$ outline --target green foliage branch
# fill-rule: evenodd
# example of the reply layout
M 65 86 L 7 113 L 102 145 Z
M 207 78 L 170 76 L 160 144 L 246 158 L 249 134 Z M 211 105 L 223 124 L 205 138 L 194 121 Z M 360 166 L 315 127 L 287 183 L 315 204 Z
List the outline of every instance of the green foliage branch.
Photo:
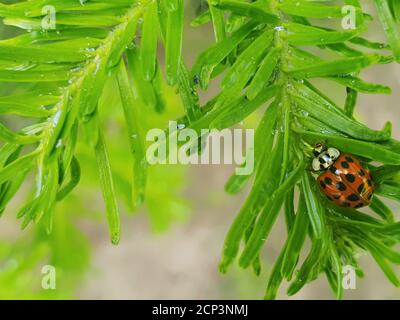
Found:
M 76 1 L 72 0 L 33 0 L 0 5 L 0 14 L 5 24 L 28 31 L 0 41 L 0 82 L 20 84 L 22 93 L 0 97 L 0 114 L 24 119 L 22 129 L 12 129 L 3 119 L 0 125 L 0 139 L 4 142 L 0 151 L 0 208 L 2 212 L 32 171 L 36 173 L 35 194 L 18 213 L 24 228 L 31 222 L 44 221 L 47 231 L 51 233 L 54 205 L 76 187 L 80 177 L 79 163 L 76 156 L 76 144 L 80 134 L 95 151 L 112 243 L 119 243 L 120 223 L 112 171 L 99 117 L 98 102 L 109 78 L 116 79 L 129 134 L 132 168 L 132 202 L 136 208 L 144 201 L 147 168 L 143 135 L 140 129 L 140 111 L 136 102 L 139 95 L 154 114 L 163 112 L 163 78 L 157 57 L 158 39 L 164 44 L 166 82 L 178 89 L 186 113 L 178 122 L 197 131 L 207 128 L 220 129 L 231 127 L 268 104 L 257 128 L 255 139 L 255 170 L 249 195 L 229 230 L 224 246 L 220 270 L 225 273 L 236 258 L 242 268 L 252 267 L 258 275 L 261 269 L 261 250 L 282 208 L 287 226 L 287 238 L 269 278 L 265 298 L 273 299 L 284 280 L 291 281 L 287 294 L 292 295 L 321 274 L 325 274 L 338 299 L 342 297 L 342 265 L 354 265 L 358 276 L 364 275 L 356 259 L 359 251 L 368 251 L 392 283 L 400 287 L 399 281 L 390 264 L 400 264 L 400 253 L 394 249 L 400 240 L 400 226 L 383 198 L 400 200 L 399 170 L 400 166 L 400 142 L 391 138 L 391 124 L 387 123 L 382 130 L 373 130 L 356 120 L 353 115 L 359 93 L 389 94 L 392 90 L 384 85 L 366 82 L 359 77 L 362 70 L 370 66 L 400 61 L 400 4 L 394 0 L 374 0 L 388 44 L 372 42 L 363 36 L 372 18 L 358 0 L 340 1 L 356 8 L 357 27 L 352 30 L 318 26 L 314 19 L 329 21 L 342 18 L 342 6 L 335 1 L 275 0 L 241 1 L 237 0 L 201 1 L 203 10 L 191 25 L 197 26 L 212 22 L 216 43 L 201 54 L 190 71 L 182 60 L 184 0 L 155 1 L 107 0 Z M 362 211 L 337 207 L 326 201 L 317 190 L 314 177 L 309 171 L 312 144 L 322 142 L 359 156 L 372 171 L 377 189 L 370 207 L 375 216 Z M 347 100 L 341 108 L 310 82 L 315 78 L 325 78 L 346 88 Z M 222 75 L 221 91 L 203 106 L 199 105 L 197 90 L 206 90 L 211 80 Z M 43 5 L 53 5 L 57 10 L 57 30 L 42 30 Z M 230 194 L 238 193 L 250 181 L 250 177 L 233 175 L 225 187 Z M 140 42 L 135 35 L 141 30 Z M 307 238 L 311 245 L 308 251 L 306 244 Z
M 138 95 L 152 114 L 162 113 L 165 108 L 163 81 L 156 54 L 159 35 L 168 40 L 165 47 L 167 63 L 166 71 L 168 83 L 179 86 L 189 116 L 196 97 L 189 86 L 181 55 L 183 24 L 183 2 L 164 2 L 159 6 L 159 2 L 147 0 L 141 1 L 122 0 L 112 1 L 35 0 L 0 5 L 0 13 L 4 24 L 25 30 L 25 32 L 0 42 L 0 82 L 17 84 L 22 93 L 3 96 L 0 100 L 2 120 L 0 124 L 0 138 L 4 143 L 1 148 L 0 182 L 1 186 L 0 208 L 2 212 L 32 171 L 36 172 L 34 197 L 24 205 L 17 215 L 22 220 L 23 229 L 32 221 L 36 222 L 43 221 L 51 233 L 54 203 L 65 198 L 76 186 L 80 179 L 80 165 L 75 155 L 77 142 L 80 136 L 92 147 L 96 155 L 101 188 L 103 193 L 112 243 L 118 243 L 120 236 L 120 221 L 113 176 L 108 152 L 98 114 L 98 104 L 109 79 L 116 79 L 128 130 L 133 175 L 131 196 L 134 207 L 139 207 L 144 199 L 147 171 L 144 140 L 140 125 Z M 56 29 L 42 29 L 47 12 L 42 10 L 49 5 L 56 10 Z M 8 115 L 14 116 L 22 122 L 23 129 L 12 130 L 6 123 Z M 140 42 L 135 35 L 141 28 L 143 38 Z M 158 15 L 167 17 L 159 22 Z
M 382 130 L 373 130 L 356 120 L 353 114 L 359 93 L 376 94 L 389 94 L 392 90 L 384 85 L 364 82 L 359 76 L 362 70 L 372 65 L 400 62 L 399 3 L 394 1 L 374 1 L 389 44 L 373 42 L 363 37 L 373 16 L 363 12 L 360 1 L 312 1 L 240 1 L 222 0 L 208 2 L 209 7 L 200 14 L 193 23 L 196 27 L 210 21 L 214 27 L 217 43 L 202 54 L 193 68 L 193 74 L 202 90 L 207 89 L 210 80 L 223 72 L 220 94 L 212 101 L 207 114 L 199 121 L 203 126 L 205 119 L 211 128 L 223 129 L 238 123 L 272 99 L 256 130 L 255 143 L 255 170 L 251 188 L 246 200 L 231 226 L 224 244 L 220 271 L 225 273 L 237 257 L 241 268 L 252 267 L 256 275 L 261 273 L 260 253 L 282 208 L 287 228 L 287 237 L 268 280 L 265 299 L 274 299 L 282 282 L 286 280 L 290 282 L 287 293 L 293 295 L 321 274 L 325 274 L 337 298 L 343 297 L 343 265 L 352 265 L 361 278 L 363 273 L 357 259 L 360 251 L 368 251 L 395 287 L 400 285 L 391 263 L 399 264 L 400 253 L 394 248 L 399 241 L 399 223 L 395 221 L 391 210 L 381 198 L 399 200 L 398 175 L 400 160 L 400 143 L 391 138 L 391 124 L 387 123 Z M 314 143 L 323 143 L 360 156 L 373 173 L 377 189 L 370 208 L 375 217 L 363 211 L 338 207 L 331 203 L 319 192 L 310 168 Z M 337 83 L 346 89 L 347 99 L 341 108 L 309 81 L 323 78 Z M 342 5 L 354 5 L 357 24 L 355 29 L 346 30 L 318 26 L 315 19 L 336 20 L 343 18 Z M 226 185 L 226 191 L 235 195 L 249 181 L 249 177 L 233 175 Z M 188 127 L 198 128 L 195 122 Z M 307 250 L 307 238 L 311 246 Z

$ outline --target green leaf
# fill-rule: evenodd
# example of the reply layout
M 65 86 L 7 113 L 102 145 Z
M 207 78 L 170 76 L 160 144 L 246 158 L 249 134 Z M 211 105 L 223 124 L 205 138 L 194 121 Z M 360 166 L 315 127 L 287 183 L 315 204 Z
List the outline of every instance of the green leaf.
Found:
M 38 179 L 40 184 L 43 185 L 38 196 L 36 197 L 37 201 L 36 205 L 33 207 L 29 217 L 27 217 L 26 224 L 30 220 L 36 223 L 43 219 L 45 223 L 46 232 L 50 235 L 52 228 L 52 217 L 54 212 L 53 207 L 59 185 L 58 183 L 59 179 L 59 170 L 56 152 L 46 159 L 47 160 L 45 164 L 39 172 Z
M 258 255 L 254 260 L 252 264 L 253 270 L 257 277 L 258 276 L 259 276 L 261 272 L 261 265 L 260 256 Z M 251 235 L 254 229 L 255 221 L 256 223 L 255 219 L 254 219 L 248 229 L 246 230 L 245 235 L 245 242 L 247 242 Z
M 356 105 L 358 96 L 358 92 L 355 90 L 349 87 L 346 88 L 346 94 L 347 92 L 344 110 L 345 114 L 349 117 L 353 117 L 353 115 Z
M 0 168 L 4 167 L 4 166 L 13 161 L 18 157 L 22 148 L 20 145 L 16 144 L 9 143 L 5 143 L 0 149 Z
M 179 69 L 181 62 L 182 39 L 183 37 L 183 23 L 184 7 L 183 0 L 175 0 L 176 4 L 168 13 L 167 21 L 166 34 L 166 47 L 165 52 L 166 68 L 167 82 L 171 85 L 175 85 L 178 79 Z
M 301 185 L 307 210 L 308 215 L 313 232 L 314 237 L 317 239 L 321 239 L 326 231 L 325 232 L 325 227 L 324 210 L 321 203 L 319 198 L 318 198 L 316 190 L 312 186 L 315 182 L 311 175 L 305 172 L 302 177 L 302 181 Z
M 253 100 L 263 89 L 270 78 L 272 74 L 278 63 L 279 58 L 281 50 L 277 48 L 274 48 L 270 50 L 261 63 L 259 68 L 253 78 L 247 90 L 246 96 L 249 100 Z
M 221 130 L 225 128 L 228 128 L 238 123 L 246 118 L 256 110 L 263 105 L 277 93 L 279 89 L 276 85 L 264 88 L 264 89 L 256 98 L 252 100 L 248 100 L 244 98 L 240 99 L 239 101 L 228 108 L 215 117 L 210 126 L 217 129 Z
M 152 81 L 152 84 L 154 91 L 156 99 L 156 112 L 158 113 L 162 113 L 164 112 L 166 108 L 166 104 L 164 90 L 164 85 L 163 76 L 161 70 L 161 66 L 157 62 L 155 76 Z
M 38 31 L 34 31 L 16 36 L 16 37 L 3 40 L 0 40 L 0 44 L 11 45 L 15 46 L 18 45 L 30 45 L 39 43 L 43 41 L 67 40 L 70 39 L 81 39 L 87 37 L 99 39 L 104 39 L 108 35 L 108 31 L 104 29 L 91 28 L 77 27 L 79 28 L 67 29 L 59 29 L 56 31 L 48 30 L 45 34 L 42 30 Z
M 52 111 L 47 109 L 42 105 L 33 105 L 30 103 L 11 102 L 1 101 L 0 99 L 0 114 L 10 114 L 27 117 L 31 117 L 40 118 L 50 116 L 52 113 Z
M 371 49 L 375 49 L 379 50 L 386 49 L 389 47 L 388 45 L 380 42 L 373 42 L 367 39 L 360 37 L 355 37 L 351 39 L 350 38 L 349 42 L 361 46 Z
M 241 86 L 246 84 L 252 75 L 255 71 L 257 66 L 261 59 L 260 58 L 268 47 L 270 47 L 273 40 L 273 33 L 269 30 L 265 31 L 252 42 L 239 56 L 222 81 L 221 85 L 224 90 L 226 90 L 234 85 L 236 89 L 237 82 L 241 84 L 238 89 L 242 89 Z
M 384 197 L 399 201 L 400 201 L 400 187 L 398 186 L 381 183 L 377 188 L 376 191 L 375 189 L 376 194 L 380 195 Z
M 207 89 L 208 84 L 210 80 L 211 75 L 214 69 L 236 48 L 239 43 L 243 41 L 254 28 L 258 24 L 254 22 L 249 22 L 233 33 L 230 37 L 223 40 L 208 49 L 201 54 L 197 60 L 192 70 L 192 74 L 194 79 L 198 79 L 200 85 L 203 90 Z
M 390 9 L 389 2 L 386 0 L 374 0 L 376 8 L 378 12 L 379 18 L 384 29 L 390 45 L 393 52 L 395 56 L 397 62 L 400 62 L 400 29 L 398 23 L 396 22 Z
M 78 160 L 74 157 L 72 157 L 72 159 L 70 167 L 70 172 L 71 178 L 69 182 L 60 190 L 58 192 L 56 198 L 57 202 L 62 200 L 68 195 L 72 192 L 72 191 L 79 183 L 81 175 L 81 171 L 80 166 Z
M 290 285 L 287 291 L 287 295 L 291 296 L 298 292 L 310 279 L 310 274 L 312 270 L 316 265 L 320 261 L 324 251 L 323 246 L 323 241 L 320 239 L 315 239 L 312 244 L 311 250 L 300 269 L 297 274 L 295 279 Z
M 305 17 L 311 18 L 322 19 L 342 18 L 344 15 L 342 12 L 342 7 L 336 6 L 323 5 L 311 3 L 308 1 L 291 0 L 287 1 L 278 5 L 278 8 L 287 14 Z M 357 8 L 356 12 L 358 17 L 361 15 L 361 11 Z
M 276 260 L 270 275 L 269 276 L 268 282 L 265 295 L 264 298 L 266 300 L 273 300 L 276 298 L 277 292 L 283 280 L 283 278 L 281 272 L 284 255 L 286 251 L 286 247 L 283 247 L 280 252 L 279 256 Z
M 396 274 L 385 259 L 381 257 L 378 251 L 371 251 L 372 256 L 379 266 L 391 283 L 397 287 L 400 287 L 400 281 L 397 276 Z
M 134 86 L 137 90 L 138 95 L 145 105 L 152 109 L 157 109 L 157 99 L 155 91 L 151 83 L 144 81 L 143 74 L 141 71 L 141 64 L 138 50 L 135 48 L 131 48 L 127 50 L 126 55 L 127 55 L 129 72 L 132 77 Z
M 135 208 L 139 207 L 144 200 L 145 194 L 147 171 L 147 163 L 144 143 L 140 132 L 138 123 L 139 115 L 137 104 L 138 102 L 134 97 L 127 73 L 124 64 L 121 63 L 118 75 L 118 82 L 122 104 L 124 110 L 125 120 L 127 124 L 128 130 L 129 143 L 133 160 L 133 167 L 132 200 Z
M 344 115 L 332 111 L 325 108 L 321 105 L 316 103 L 316 101 L 309 100 L 305 98 L 303 93 L 294 92 L 292 89 L 289 92 L 292 98 L 299 106 L 303 110 L 315 118 L 328 125 L 335 123 L 335 129 L 350 136 L 361 140 L 372 141 L 384 141 L 390 139 L 391 133 L 391 124 L 387 123 L 382 131 L 372 130 L 356 121 L 349 118 Z
M 400 264 L 400 253 L 391 248 L 383 243 L 382 241 L 371 234 L 366 234 L 366 232 L 358 229 L 358 233 L 354 232 L 354 241 L 358 241 L 361 246 L 364 245 L 369 251 L 374 252 L 378 252 L 384 258 L 396 264 Z M 354 231 L 354 227 L 350 230 Z M 360 243 L 360 239 L 364 240 Z
M 40 136 L 19 134 L 15 133 L 9 129 L 1 123 L 0 124 L 0 140 L 15 144 L 31 144 L 39 141 L 41 138 Z
M 391 94 L 392 91 L 390 87 L 383 85 L 378 84 L 368 83 L 364 81 L 359 78 L 352 76 L 342 76 L 338 77 L 332 77 L 328 78 L 347 87 L 362 93 L 385 94 Z
M 285 199 L 284 206 L 285 219 L 287 232 L 289 233 L 294 223 L 296 217 L 294 205 L 295 188 L 292 188 L 289 192 Z
M 379 183 L 383 181 L 388 179 L 392 179 L 394 177 L 398 174 L 400 170 L 400 166 L 386 165 L 385 166 L 375 167 L 371 168 L 375 182 Z
M 320 91 L 316 88 L 306 81 L 301 80 L 299 81 L 293 81 L 290 83 L 292 87 L 289 86 L 288 90 L 289 94 L 293 93 L 302 97 L 307 100 L 312 101 L 313 104 L 318 104 L 326 109 L 339 115 L 344 115 L 344 111 L 340 108 L 332 101 Z
M 335 207 L 336 211 L 342 216 L 346 218 L 346 220 L 359 222 L 366 223 L 370 225 L 374 225 L 375 227 L 379 228 L 384 226 L 384 222 L 368 215 L 360 212 L 356 210 L 342 207 Z M 333 214 L 331 207 L 328 207 L 328 211 L 329 209 Z
M 274 23 L 278 22 L 278 17 L 272 14 L 268 11 L 266 9 L 262 2 L 258 3 L 249 3 L 241 1 L 233 0 L 211 0 L 211 3 L 218 8 L 225 10 L 228 10 L 235 14 L 250 17 L 254 19 L 258 19 L 265 23 Z
M 331 241 L 329 247 L 329 252 L 330 250 L 332 265 L 336 268 L 335 272 L 336 290 L 336 299 L 341 300 L 343 297 L 343 287 L 342 282 L 343 278 L 342 269 L 342 261 L 340 256 L 336 247 L 336 243 L 333 241 Z
M 38 155 L 38 150 L 36 150 L 32 152 L 19 158 L 0 169 L 0 184 L 2 184 L 8 181 L 12 180 L 15 175 L 22 171 L 26 171 L 33 167 L 35 163 L 35 161 Z
M 392 223 L 394 222 L 394 218 L 393 213 L 389 207 L 384 204 L 386 203 L 383 202 L 375 195 L 372 199 L 370 206 L 371 210 L 372 210 L 387 222 Z
M 329 134 L 324 134 L 302 130 L 297 128 L 292 128 L 299 133 L 311 143 L 320 143 L 322 142 L 328 145 L 335 146 L 343 152 L 351 153 L 383 163 L 391 165 L 396 165 L 400 164 L 400 153 L 395 152 L 381 144 L 357 140 L 335 135 Z
M 345 135 L 337 131 L 331 127 L 323 123 L 308 115 L 304 116 L 299 113 L 295 113 L 297 119 L 300 124 L 306 129 L 312 132 L 323 134 L 327 134 L 346 137 L 345 136 Z
M 301 24 L 293 23 L 285 23 L 284 27 L 287 32 L 286 36 L 289 43 L 293 45 L 324 45 L 328 44 L 339 43 L 350 40 L 352 38 L 357 35 L 358 31 L 346 31 L 342 32 L 336 31 L 326 31 L 322 29 L 310 26 L 306 26 Z
M 190 124 L 200 118 L 201 110 L 199 104 L 199 98 L 191 80 L 189 71 L 182 61 L 179 70 L 178 78 L 179 82 L 179 90 L 181 97 L 182 103 L 185 110 Z
M 11 201 L 20 188 L 26 177 L 26 175 L 27 171 L 22 171 L 15 174 L 17 175 L 13 177 L 13 181 L 12 182 L 8 182 L 3 188 L 1 192 L 0 203 L 0 216 L 4 211 L 9 202 Z
M 103 15 L 99 15 L 83 14 L 76 15 L 61 13 L 57 15 L 57 25 L 60 27 L 69 26 L 92 27 L 110 27 L 118 24 L 121 22 L 121 18 L 114 15 L 110 12 Z M 2 22 L 6 25 L 13 26 L 28 30 L 42 30 L 42 18 L 5 18 Z
M 211 14 L 211 18 L 213 25 L 214 29 L 214 33 L 216 42 L 220 42 L 222 40 L 226 37 L 225 26 L 224 16 L 222 11 L 216 8 L 212 5 L 213 0 L 208 0 L 209 8 L 209 13 Z
M 114 184 L 112 175 L 112 171 L 110 166 L 108 153 L 105 144 L 102 132 L 99 131 L 98 141 L 95 150 L 96 156 L 99 173 L 99 178 L 104 200 L 106 205 L 107 214 L 107 218 L 111 240 L 112 244 L 118 244 L 120 237 L 120 219 L 119 214 L 114 188 Z
M 60 48 L 56 48 L 48 46 L 25 46 L 27 47 L 18 46 L 0 45 L 0 59 L 6 60 L 26 62 L 27 61 L 42 63 L 46 63 L 75 62 L 79 62 L 84 61 L 90 56 L 90 52 L 82 52 L 70 50 L 63 50 Z
M 211 14 L 209 10 L 207 10 L 203 12 L 192 21 L 191 24 L 192 27 L 198 27 L 203 25 L 211 21 Z
M 65 69 L 65 67 L 61 67 L 61 68 L 53 70 L 45 71 L 27 70 L 23 71 L 7 70 L 0 70 L 0 81 L 7 82 L 12 82 L 16 83 L 21 82 L 49 82 L 64 81 L 68 81 L 72 77 L 72 73 L 68 70 Z
M 325 61 L 293 70 L 287 70 L 292 77 L 300 79 L 331 76 L 338 75 L 343 75 L 358 71 L 378 61 L 376 55 L 372 55 L 370 56 L 365 56 L 349 58 L 331 61 Z
M 299 259 L 300 253 L 303 246 L 308 231 L 309 223 L 309 219 L 306 208 L 303 194 L 302 193 L 300 200 L 297 213 L 295 218 L 294 223 L 288 235 L 286 242 L 285 248 L 286 248 L 283 260 L 281 272 L 283 277 L 290 280 L 292 276 L 296 266 Z
M 11 4 L 6 5 L 2 5 L 0 13 L 5 16 L 15 14 L 23 15 L 31 17 L 36 17 L 44 15 L 42 11 L 43 11 L 43 6 L 47 3 L 56 6 L 58 11 L 93 11 L 109 9 L 125 7 L 131 5 L 131 2 L 124 0 L 116 0 L 112 2 L 99 1 L 84 3 L 86 4 L 82 5 L 78 2 L 78 6 L 75 0 L 57 0 L 45 1 L 35 0 L 37 1 L 22 2 Z
M 127 12 L 125 16 L 125 21 L 116 28 L 113 33 L 108 36 L 112 40 L 108 43 L 109 47 L 104 47 L 104 54 L 106 57 L 108 53 L 108 61 L 105 62 L 108 63 L 108 66 L 116 66 L 119 62 L 123 53 L 129 47 L 134 39 L 137 31 L 137 26 L 139 18 L 142 13 L 143 7 L 135 7 Z
M 400 22 L 400 5 L 398 1 L 392 0 L 388 0 L 390 1 L 391 9 L 393 13 L 393 15 L 397 22 Z
M 143 75 L 143 76 L 146 81 L 150 81 L 154 78 L 156 69 L 157 49 L 157 42 L 158 20 L 157 9 L 158 11 L 157 1 L 152 1 L 147 8 L 144 16 L 144 20 L 142 28 L 142 34 L 140 52 L 140 57 Z

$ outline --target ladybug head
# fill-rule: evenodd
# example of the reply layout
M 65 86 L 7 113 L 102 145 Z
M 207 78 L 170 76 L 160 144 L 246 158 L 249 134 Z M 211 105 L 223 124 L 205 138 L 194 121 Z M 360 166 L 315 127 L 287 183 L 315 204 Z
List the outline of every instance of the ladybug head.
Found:
M 312 166 L 313 170 L 316 171 L 326 170 L 333 165 L 340 155 L 340 151 L 338 149 L 332 148 L 327 148 L 325 145 L 319 144 L 317 145 L 316 145 L 313 151 L 315 158 L 313 159 Z
M 320 143 L 319 143 L 317 144 L 316 144 L 313 150 L 313 153 L 315 157 L 317 157 L 322 154 L 322 153 L 327 151 L 327 146 Z

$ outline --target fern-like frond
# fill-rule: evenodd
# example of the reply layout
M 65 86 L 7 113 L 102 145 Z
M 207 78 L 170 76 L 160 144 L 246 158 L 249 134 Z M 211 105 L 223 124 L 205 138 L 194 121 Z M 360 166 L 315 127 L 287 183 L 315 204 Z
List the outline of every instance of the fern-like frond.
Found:
M 126 122 L 129 129 L 129 142 L 133 160 L 132 201 L 137 208 L 143 201 L 146 182 L 146 164 L 143 138 L 140 131 L 134 96 L 140 94 L 146 104 L 156 112 L 163 112 L 164 106 L 161 90 L 162 78 L 156 55 L 160 28 L 166 44 L 167 68 L 167 80 L 172 84 L 178 84 L 186 107 L 194 112 L 197 102 L 185 73 L 181 58 L 182 36 L 176 36 L 176 32 L 182 33 L 183 1 L 174 2 L 146 0 L 142 1 L 122 0 L 110 1 L 35 0 L 18 2 L 14 4 L 0 4 L 0 16 L 4 18 L 3 24 L 25 30 L 14 37 L 0 41 L 0 81 L 4 83 L 20 83 L 19 87 L 25 91 L 0 97 L 0 114 L 22 117 L 23 129 L 15 129 L 2 120 L 0 124 L 0 139 L 5 142 L 0 151 L 3 159 L 0 171 L 1 196 L 0 200 L 2 212 L 31 170 L 36 172 L 36 195 L 18 212 L 18 217 L 23 218 L 22 227 L 26 227 L 31 221 L 45 220 L 49 232 L 52 225 L 52 210 L 57 200 L 61 200 L 77 185 L 80 175 L 79 163 L 74 155 L 78 134 L 82 134 L 85 140 L 95 150 L 112 242 L 119 243 L 120 224 L 112 174 L 98 116 L 98 102 L 108 78 L 117 77 Z M 139 30 L 143 31 L 140 42 L 135 38 Z M 164 22 L 158 23 L 160 16 Z
M 295 294 L 307 283 L 313 280 L 321 273 L 325 273 L 338 298 L 342 298 L 342 265 L 352 265 L 362 275 L 355 256 L 357 250 L 368 250 L 390 280 L 398 287 L 399 282 L 388 262 L 398 263 L 400 255 L 393 247 L 399 240 L 398 235 L 388 234 L 385 229 L 398 229 L 390 209 L 381 201 L 380 196 L 398 200 L 397 182 L 394 177 L 400 167 L 400 143 L 391 138 L 391 123 L 387 123 L 382 130 L 373 130 L 353 117 L 358 93 L 379 94 L 391 94 L 391 89 L 384 85 L 365 82 L 360 76 L 363 70 L 373 65 L 390 63 L 400 58 L 398 47 L 400 43 L 397 1 L 375 1 L 377 10 L 389 43 L 376 43 L 362 36 L 373 16 L 363 12 L 361 2 L 357 0 L 342 1 L 342 5 L 325 2 L 290 0 L 277 1 L 260 0 L 251 2 L 234 0 L 208 1 L 209 7 L 192 23 L 197 26 L 209 22 L 213 22 L 217 43 L 201 54 L 192 70 L 193 77 L 204 91 L 214 77 L 222 74 L 221 91 L 206 107 L 208 114 L 188 126 L 197 129 L 205 125 L 217 129 L 228 128 L 242 121 L 250 114 L 265 104 L 269 105 L 256 131 L 255 140 L 255 169 L 252 187 L 244 204 L 231 226 L 224 245 L 220 270 L 224 273 L 237 257 L 242 268 L 253 267 L 256 273 L 260 272 L 260 252 L 282 208 L 285 214 L 288 236 L 269 279 L 265 298 L 274 298 L 283 279 L 291 281 L 288 291 L 289 295 Z M 379 168 L 369 164 L 378 186 L 370 208 L 381 218 L 376 218 L 356 210 L 337 207 L 321 195 L 309 168 L 314 143 L 323 143 L 362 157 L 366 163 L 376 161 L 382 164 Z M 310 82 L 322 78 L 343 86 L 347 93 L 345 106 L 338 106 Z M 352 6 L 357 24 L 353 29 L 334 28 L 330 27 L 341 22 L 344 5 Z M 226 190 L 231 193 L 238 193 L 250 178 L 234 174 L 227 183 Z M 299 259 L 307 236 L 313 244 L 305 260 L 300 264 Z M 329 27 L 314 24 L 311 19 L 331 20 Z M 374 172 L 388 172 L 394 173 L 387 180 L 377 176 Z M 300 195 L 296 211 L 294 200 L 295 189 Z M 227 14 L 227 22 L 220 21 Z M 223 33 L 220 25 L 226 26 Z

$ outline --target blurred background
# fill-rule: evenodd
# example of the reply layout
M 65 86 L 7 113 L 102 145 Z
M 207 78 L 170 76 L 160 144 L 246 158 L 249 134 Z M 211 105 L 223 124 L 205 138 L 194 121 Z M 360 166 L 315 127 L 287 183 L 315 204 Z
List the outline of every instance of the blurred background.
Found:
M 283 219 L 279 219 L 267 241 L 263 251 L 263 272 L 258 278 L 249 270 L 243 270 L 233 267 L 227 275 L 222 275 L 217 271 L 221 250 L 225 236 L 232 221 L 243 203 L 248 189 L 237 196 L 230 196 L 224 192 L 224 184 L 234 170 L 234 166 L 222 165 L 174 166 L 155 166 L 150 168 L 146 204 L 134 214 L 125 200 L 130 167 L 120 102 L 111 83 L 105 91 L 100 106 L 116 181 L 122 215 L 122 237 L 119 246 L 110 245 L 102 198 L 96 174 L 94 154 L 82 143 L 79 147 L 78 157 L 82 168 L 82 181 L 72 194 L 56 207 L 53 233 L 48 235 L 38 226 L 21 231 L 19 222 L 14 215 L 31 193 L 28 183 L 0 219 L 0 299 L 68 299 L 72 298 L 83 299 L 259 299 L 263 297 L 268 275 L 286 237 Z M 373 67 L 363 74 L 364 80 L 389 85 L 393 88 L 393 95 L 360 95 L 356 116 L 373 128 L 380 129 L 388 119 L 393 122 L 394 137 L 400 140 L 400 88 L 400 65 L 391 64 Z M 369 256 L 360 254 L 361 263 L 365 271 L 365 279 L 357 279 L 357 289 L 345 291 L 345 299 L 400 299 L 400 291 L 392 286 Z M 213 41 L 213 32 L 209 25 L 193 29 L 189 22 L 194 18 L 199 5 L 199 0 L 187 0 L 184 51 L 185 62 L 191 66 L 198 54 Z M 143 114 L 143 120 L 149 128 L 156 127 L 164 128 L 169 121 L 177 118 L 182 112 L 179 98 L 171 88 L 165 88 L 167 103 L 167 112 L 160 116 Z M 333 299 L 326 278 L 322 276 L 290 299 Z M 57 273 L 57 286 L 55 290 L 42 290 L 41 285 L 42 277 L 41 268 L 47 264 L 55 265 Z M 315 84 L 326 92 L 333 100 L 342 105 L 345 97 L 344 93 L 335 83 L 315 80 Z M 378 26 L 373 22 L 368 35 L 371 39 L 385 41 Z M 201 93 L 201 100 L 206 101 L 219 91 L 217 80 L 207 93 Z M 254 114 L 243 125 L 249 127 L 255 126 L 260 114 Z M 0 26 L 0 37 L 6 38 L 15 31 Z M 13 87 L 0 85 L 1 94 L 12 94 Z M 279 299 L 287 299 L 284 283 L 279 294 Z M 374 15 L 373 7 L 367 5 L 366 9 Z M 400 212 L 400 208 L 392 203 L 395 212 Z

